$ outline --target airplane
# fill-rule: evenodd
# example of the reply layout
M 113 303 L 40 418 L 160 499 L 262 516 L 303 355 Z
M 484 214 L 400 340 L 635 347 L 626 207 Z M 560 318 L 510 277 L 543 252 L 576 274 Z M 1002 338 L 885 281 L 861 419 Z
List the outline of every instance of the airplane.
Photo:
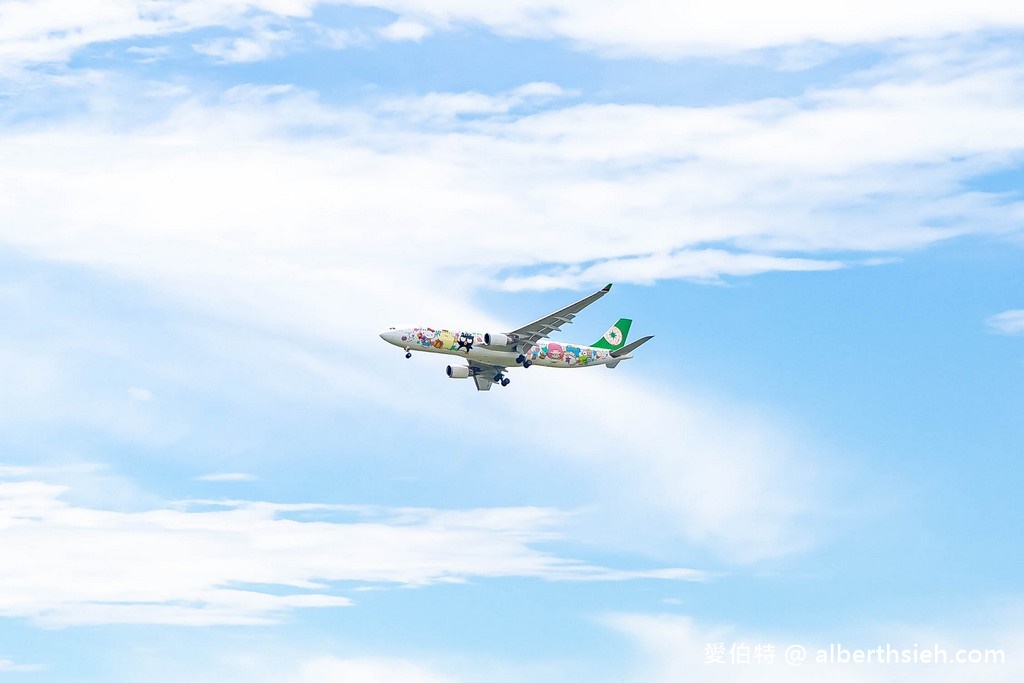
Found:
M 547 340 L 546 336 L 561 329 L 562 325 L 570 323 L 579 312 L 609 292 L 612 285 L 608 286 L 566 307 L 510 332 L 502 333 L 480 333 L 421 327 L 402 329 L 390 328 L 379 335 L 383 340 L 405 350 L 407 359 L 416 351 L 463 356 L 467 361 L 467 365 L 447 365 L 447 377 L 455 379 L 473 378 L 478 391 L 488 391 L 495 383 L 505 387 L 511 382 L 505 375 L 507 368 L 519 365 L 525 368 L 535 365 L 558 368 L 575 368 L 603 366 L 614 369 L 621 361 L 633 358 L 630 354 L 654 336 L 647 336 L 626 345 L 626 340 L 632 320 L 621 318 L 598 340 L 590 345 L 565 344 Z

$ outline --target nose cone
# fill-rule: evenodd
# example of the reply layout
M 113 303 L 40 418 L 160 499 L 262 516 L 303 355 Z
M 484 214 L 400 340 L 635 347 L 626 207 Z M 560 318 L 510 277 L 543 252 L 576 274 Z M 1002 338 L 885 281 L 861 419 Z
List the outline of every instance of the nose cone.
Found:
M 397 330 L 393 328 L 390 328 L 379 335 L 384 341 L 397 346 L 402 346 L 407 338 L 407 336 L 405 332 L 401 330 Z

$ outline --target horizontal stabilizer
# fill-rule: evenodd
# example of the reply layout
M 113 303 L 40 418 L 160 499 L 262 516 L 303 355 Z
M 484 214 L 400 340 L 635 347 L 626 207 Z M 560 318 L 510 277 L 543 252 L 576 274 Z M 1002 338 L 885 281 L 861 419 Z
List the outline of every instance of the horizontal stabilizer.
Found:
M 649 335 L 624 346 L 612 352 L 611 355 L 614 358 L 619 358 L 623 356 L 626 356 L 648 341 L 653 338 L 653 335 Z

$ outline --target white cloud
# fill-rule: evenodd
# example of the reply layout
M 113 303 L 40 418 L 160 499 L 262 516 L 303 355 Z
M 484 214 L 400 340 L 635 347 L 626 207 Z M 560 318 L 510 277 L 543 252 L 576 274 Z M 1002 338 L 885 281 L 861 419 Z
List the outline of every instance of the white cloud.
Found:
M 948 81 L 919 75 L 898 83 L 811 93 L 802 97 L 705 108 L 579 104 L 506 119 L 509 109 L 536 93 L 537 85 L 497 96 L 474 93 L 430 94 L 414 100 L 382 102 L 383 116 L 320 106 L 305 93 L 248 99 L 241 93 L 215 105 L 187 100 L 158 125 L 121 134 L 55 127 L 42 134 L 6 132 L 0 176 L 12 191 L 3 204 L 4 240 L 37 253 L 143 271 L 151 278 L 218 278 L 225 296 L 244 299 L 254 285 L 273 298 L 287 297 L 295 284 L 319 281 L 324 290 L 366 280 L 366 264 L 387 264 L 404 283 L 453 270 L 476 281 L 500 269 L 551 263 L 552 284 L 566 283 L 564 266 L 590 268 L 595 279 L 611 274 L 641 282 L 664 276 L 706 279 L 720 274 L 836 267 L 835 259 L 814 260 L 814 251 L 830 250 L 888 251 L 921 247 L 955 235 L 1013 230 L 1022 208 L 986 194 L 960 192 L 960 183 L 1024 150 L 1024 102 L 1012 87 L 1021 68 L 1000 63 Z M 318 139 L 286 139 L 287 131 L 304 125 L 332 132 Z M 702 248 L 706 243 L 730 243 L 736 251 Z M 458 123 L 460 113 L 482 114 L 482 119 Z M 15 226 L 32 223 L 42 228 L 28 233 Z M 444 125 L 421 125 L 425 114 Z M 574 275 L 569 284 L 585 285 L 587 278 Z
M 993 331 L 1000 334 L 1011 335 L 1020 335 L 1024 334 L 1024 310 L 1008 310 L 990 317 L 986 321 L 987 326 Z
M 256 40 L 248 38 L 221 38 L 207 43 L 197 44 L 193 46 L 197 52 L 220 59 L 225 62 L 249 62 L 262 60 L 268 57 L 272 52 L 273 40 Z
M 691 55 L 728 55 L 769 48 L 796 47 L 783 61 L 784 68 L 813 59 L 820 45 L 847 45 L 901 39 L 924 39 L 989 30 L 1018 30 L 1024 26 L 1024 10 L 1015 3 L 987 0 L 969 3 L 946 0 L 939 2 L 907 1 L 894 6 L 881 0 L 864 0 L 852 11 L 806 0 L 782 0 L 769 4 L 744 0 L 731 0 L 715 3 L 674 3 L 661 0 L 645 0 L 627 5 L 609 0 L 517 0 L 500 3 L 479 3 L 462 0 L 164 0 L 96 0 L 87 4 L 71 0 L 12 0 L 0 7 L 0 65 L 66 60 L 78 48 L 101 42 L 166 36 L 204 29 L 222 29 L 254 34 L 215 39 L 203 48 L 227 61 L 244 61 L 265 58 L 273 53 L 258 35 L 268 19 L 293 28 L 310 28 L 322 34 L 353 29 L 316 23 L 315 8 L 332 5 L 371 7 L 392 12 L 399 18 L 375 32 L 386 40 L 419 40 L 432 32 L 480 25 L 499 35 L 545 39 L 567 39 L 581 48 L 614 55 L 640 55 L 662 59 L 674 59 Z M 355 27 L 355 33 L 366 37 L 365 27 Z
M 396 21 L 380 30 L 379 34 L 387 40 L 394 41 L 413 41 L 417 42 L 429 35 L 433 31 L 428 27 L 419 23 L 407 21 Z
M 420 96 L 387 99 L 377 106 L 378 111 L 389 114 L 401 114 L 415 121 L 430 120 L 435 123 L 455 123 L 458 117 L 466 115 L 485 115 L 504 114 L 525 105 L 545 103 L 555 99 L 567 97 L 574 94 L 553 83 L 545 82 L 532 82 L 507 92 L 491 95 L 477 92 L 449 93 L 431 92 Z
M 258 280 L 319 279 L 327 288 L 365 280 L 362 264 L 392 262 L 409 280 L 474 265 L 481 273 L 542 263 L 556 264 L 542 275 L 553 285 L 587 285 L 611 275 L 645 283 L 659 277 L 711 278 L 721 274 L 836 267 L 838 262 L 809 258 L 817 249 L 882 251 L 919 247 L 966 231 L 1009 229 L 1020 210 L 979 193 L 959 194 L 957 183 L 1023 145 L 1018 122 L 1024 103 L 1005 93 L 1020 69 L 1000 68 L 936 83 L 930 78 L 861 90 L 820 91 L 797 99 L 705 108 L 630 105 L 570 106 L 507 120 L 486 118 L 451 130 L 450 120 L 462 113 L 501 114 L 539 92 L 536 83 L 506 94 L 436 93 L 412 100 L 384 102 L 385 119 L 319 106 L 303 93 L 282 93 L 271 101 L 237 92 L 219 105 L 188 101 L 157 127 L 124 134 L 52 129 L 43 137 L 7 133 L 0 175 L 14 191 L 3 205 L 7 240 L 33 250 L 146 271 L 154 276 L 181 277 L 180 260 L 193 278 L 242 279 L 248 289 Z M 311 125 L 336 132 L 328 138 L 288 141 L 279 137 L 292 126 Z M 450 122 L 433 132 L 395 115 Z M 707 242 L 733 242 L 738 251 L 700 248 Z M 30 234 L 13 227 L 26 223 L 49 227 Z M 800 254 L 755 253 L 767 249 L 801 250 Z M 39 201 L 44 176 L 46 194 L 62 201 Z M 572 239 L 552 239 L 554 226 Z M 220 236 L 203 245 L 198 234 Z M 65 173 L 66 168 L 86 168 L 88 173 Z M 561 94 L 546 85 L 542 95 Z M 114 198 L 110 187 L 126 188 Z
M 125 51 L 129 54 L 135 56 L 140 63 L 152 63 L 167 58 L 170 54 L 170 50 L 169 46 L 152 47 L 130 46 Z
M 967 4 L 953 0 L 939 2 L 907 1 L 894 6 L 881 0 L 867 0 L 849 8 L 803 0 L 779 0 L 773 3 L 739 0 L 709 3 L 642 0 L 627 5 L 613 0 L 516 0 L 499 4 L 468 2 L 464 0 L 361 0 L 357 4 L 382 7 L 407 17 L 442 27 L 463 24 L 481 24 L 500 34 L 522 37 L 570 39 L 582 47 L 612 54 L 637 54 L 668 59 L 689 55 L 716 55 L 788 45 L 811 43 L 856 44 L 903 38 L 923 38 L 990 29 L 1018 29 L 1024 26 L 1024 10 L 1012 3 L 990 0 Z
M 247 36 L 217 38 L 208 42 L 192 45 L 195 51 L 218 59 L 224 62 L 235 63 L 253 62 L 267 59 L 278 51 L 281 44 L 293 38 L 293 34 L 286 30 L 275 29 L 265 26 L 255 26 Z
M 216 55 L 228 61 L 244 61 L 268 56 L 266 24 L 268 19 L 308 18 L 318 0 L 164 0 L 96 0 L 85 4 L 71 0 L 15 0 L 0 5 L 0 66 L 66 60 L 78 49 L 92 44 L 136 38 L 151 38 L 222 26 L 230 30 L 248 29 L 254 36 L 212 42 L 208 46 Z M 161 50 L 163 46 L 146 46 L 147 50 Z
M 533 577 L 553 580 L 700 579 L 699 571 L 673 570 L 638 572 L 610 570 L 536 550 L 531 545 L 556 538 L 564 516 L 555 510 L 536 508 L 500 508 L 454 511 L 422 509 L 380 509 L 315 505 L 289 505 L 253 502 L 196 502 L 139 511 L 114 511 L 64 502 L 66 488 L 30 478 L 0 482 L 0 526 L 4 533 L 5 551 L 0 559 L 0 616 L 29 618 L 50 627 L 85 623 L 258 624 L 271 622 L 298 608 L 347 606 L 352 600 L 330 588 L 339 582 L 422 586 L 440 582 L 460 582 L 475 577 Z

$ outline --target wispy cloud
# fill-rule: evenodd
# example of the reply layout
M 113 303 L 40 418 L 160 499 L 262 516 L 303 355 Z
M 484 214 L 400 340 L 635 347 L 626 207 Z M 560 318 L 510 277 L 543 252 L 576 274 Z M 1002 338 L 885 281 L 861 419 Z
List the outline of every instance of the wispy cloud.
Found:
M 152 63 L 169 56 L 171 51 L 169 46 L 150 47 L 136 46 L 131 46 L 126 49 L 127 53 L 135 57 L 141 63 Z
M 8 2 L 0 10 L 0 66 L 66 60 L 78 49 L 94 44 L 137 38 L 150 39 L 217 27 L 234 31 L 243 26 L 258 34 L 270 19 L 288 19 L 308 17 L 318 0 L 252 0 L 240 3 L 212 3 L 194 0 L 154 3 L 143 0 L 99 0 L 86 6 L 73 0 L 47 0 L 43 2 Z M 146 50 L 161 50 L 163 46 L 146 45 Z M 248 54 L 247 48 L 239 47 L 234 54 Z
M 740 0 L 694 5 L 645 0 L 626 6 L 611 0 L 516 0 L 498 5 L 466 3 L 458 0 L 378 0 L 372 4 L 431 26 L 446 28 L 480 24 L 499 34 L 537 38 L 558 38 L 572 40 L 578 47 L 614 55 L 641 55 L 670 60 L 690 55 L 720 55 L 790 45 L 874 43 L 894 39 L 917 39 L 984 30 L 1021 28 L 1024 24 L 1024 11 L 997 0 L 986 0 L 968 5 L 957 3 L 936 4 L 913 0 L 894 8 L 881 0 L 871 0 L 858 4 L 856 12 L 836 11 L 834 7 L 810 4 L 799 0 L 782 0 L 769 4 Z
M 387 40 L 394 41 L 419 41 L 426 37 L 432 33 L 432 29 L 420 23 L 408 21 L 396 21 L 380 30 L 380 35 Z
M 367 279 L 367 269 L 393 268 L 389 278 L 422 278 L 454 271 L 476 283 L 500 269 L 521 287 L 515 268 L 549 263 L 548 280 L 533 280 L 529 286 L 581 286 L 610 274 L 640 283 L 667 277 L 710 279 L 720 275 L 840 267 L 836 257 L 818 258 L 820 252 L 884 254 L 919 248 L 959 235 L 1013 233 L 1024 208 L 1001 195 L 961 191 L 964 183 L 981 173 L 1005 167 L 1024 146 L 1024 99 L 1013 94 L 1022 68 L 1007 55 L 951 77 L 916 72 L 905 62 L 900 81 L 813 91 L 805 95 L 716 107 L 569 104 L 508 115 L 519 104 L 566 95 L 558 86 L 534 83 L 506 93 L 431 93 L 418 98 L 382 99 L 376 113 L 320 105 L 308 92 L 283 92 L 270 99 L 235 92 L 218 102 L 186 99 L 165 118 L 145 127 L 85 133 L 72 122 L 49 128 L 43 137 L 7 130 L 0 176 L 13 191 L 4 208 L 2 239 L 32 252 L 145 272 L 148 278 L 173 277 L 189 261 L 192 281 L 236 279 L 240 297 L 248 285 L 265 306 L 258 280 Z M 29 233 L 12 227 L 28 223 L 54 227 Z M 189 234 L 218 235 L 202 245 Z M 112 187 L 131 188 L 113 200 Z M 336 254 L 329 266 L 321 265 L 325 253 Z M 278 281 L 276 298 L 291 289 Z M 567 237 L 554 240 L 552 225 Z M 396 239 L 409 247 L 396 254 Z
M 504 114 L 524 106 L 544 104 L 554 100 L 566 98 L 576 94 L 550 82 L 533 82 L 508 91 L 496 94 L 486 94 L 477 92 L 449 93 L 433 92 L 418 96 L 387 99 L 377 105 L 377 110 L 383 113 L 401 115 L 415 121 L 429 120 L 435 123 L 444 122 L 454 123 L 464 116 L 484 117 L 499 114 Z
M 564 267 L 542 274 L 519 277 L 513 276 L 502 281 L 501 288 L 510 291 L 558 289 L 577 289 L 603 282 L 633 282 L 643 284 L 653 284 L 659 280 L 676 279 L 715 282 L 726 276 L 740 277 L 775 271 L 802 272 L 836 270 L 846 266 L 841 261 L 778 257 L 763 254 L 735 253 L 717 249 L 684 249 L 674 253 L 608 260 L 584 268 Z
M 782 67 L 809 63 L 821 45 L 869 44 L 899 39 L 919 40 L 980 31 L 1017 30 L 1024 26 L 1024 11 L 1012 3 L 984 0 L 968 4 L 904 2 L 897 8 L 880 0 L 860 2 L 857 12 L 841 12 L 795 0 L 783 0 L 767 5 L 747 0 L 735 0 L 700 6 L 679 6 L 654 0 L 643 0 L 628 7 L 606 0 L 514 0 L 502 3 L 466 3 L 459 0 L 259 0 L 214 3 L 195 0 L 155 3 L 144 0 L 91 2 L 87 8 L 73 0 L 48 0 L 44 2 L 7 2 L 0 11 L 0 64 L 64 60 L 81 47 L 103 42 L 166 36 L 219 29 L 236 35 L 213 38 L 205 47 L 220 58 L 231 61 L 261 60 L 271 54 L 266 41 L 258 35 L 268 20 L 289 30 L 354 31 L 364 37 L 373 34 L 387 40 L 419 40 L 431 33 L 483 26 L 497 35 L 543 39 L 565 39 L 582 49 L 613 55 L 639 55 L 661 59 L 676 59 L 693 55 L 734 55 L 760 50 L 793 46 L 796 57 L 783 58 Z M 316 8 L 335 4 L 381 9 L 398 18 L 383 26 L 337 26 L 315 15 Z
M 552 580 L 701 579 L 701 573 L 687 570 L 624 571 L 607 569 L 537 550 L 533 545 L 555 539 L 565 516 L 557 510 L 538 508 L 498 508 L 469 510 L 399 509 L 237 502 L 194 502 L 134 512 L 118 512 L 66 503 L 61 499 L 67 488 L 28 478 L 0 482 L 0 524 L 4 525 L 5 552 L 0 560 L 0 615 L 23 617 L 51 626 L 87 623 L 266 624 L 297 608 L 350 606 L 352 599 L 339 593 L 344 585 L 375 584 L 422 586 L 442 582 L 460 582 L 473 577 L 532 577 Z
M 986 321 L 987 326 L 994 332 L 1007 335 L 1024 335 L 1024 310 L 1014 309 L 1016 310 L 1008 310 L 990 317 Z
M 286 30 L 274 30 L 266 27 L 262 27 L 243 37 L 223 37 L 201 43 L 194 44 L 193 48 L 196 52 L 213 57 L 223 62 L 232 63 L 240 63 L 260 61 L 266 59 L 279 51 L 279 47 L 293 37 L 292 33 Z

